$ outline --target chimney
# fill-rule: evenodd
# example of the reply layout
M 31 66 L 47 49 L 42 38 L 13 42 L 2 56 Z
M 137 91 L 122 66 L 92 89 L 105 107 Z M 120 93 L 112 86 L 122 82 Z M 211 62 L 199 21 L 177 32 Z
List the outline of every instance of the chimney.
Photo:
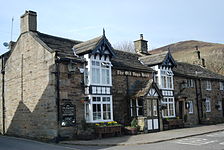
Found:
M 30 11 L 25 11 L 25 14 L 21 16 L 21 21 L 20 26 L 21 34 L 28 31 L 37 31 L 37 16 L 36 12 L 32 11 L 28 10 Z
M 148 50 L 147 42 L 149 42 L 143 39 L 143 34 L 140 34 L 140 39 L 135 41 L 134 42 L 135 49 L 136 53 L 140 54 L 149 55 Z

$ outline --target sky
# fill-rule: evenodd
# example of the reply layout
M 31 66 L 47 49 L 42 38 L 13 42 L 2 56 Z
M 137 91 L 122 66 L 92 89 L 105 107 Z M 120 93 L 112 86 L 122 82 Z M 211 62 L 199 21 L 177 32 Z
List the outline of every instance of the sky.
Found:
M 114 45 L 121 42 L 139 40 L 139 34 L 144 34 L 144 39 L 148 41 L 149 49 L 153 49 L 177 42 L 188 40 L 196 40 L 217 43 L 224 43 L 224 0 L 3 0 L 0 5 L 0 55 L 9 50 L 3 46 L 3 42 L 16 41 L 20 33 L 20 16 L 24 14 L 25 10 L 37 11 L 37 25 L 38 31 L 48 34 L 76 40 L 85 41 L 101 35 L 103 34 L 103 28 L 105 29 L 106 35 L 111 44 Z

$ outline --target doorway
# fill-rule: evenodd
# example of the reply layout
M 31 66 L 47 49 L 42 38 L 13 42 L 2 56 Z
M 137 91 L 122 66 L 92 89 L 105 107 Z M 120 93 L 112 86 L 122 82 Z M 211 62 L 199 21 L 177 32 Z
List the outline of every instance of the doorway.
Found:
M 184 114 L 183 110 L 184 112 L 183 107 L 183 101 L 179 101 L 179 118 L 182 119 L 183 119 L 183 114 Z
M 148 108 L 147 113 L 147 123 L 148 131 L 151 132 L 155 132 L 160 130 L 159 114 L 158 103 L 158 99 L 154 98 L 151 98 L 147 99 L 147 104 Z

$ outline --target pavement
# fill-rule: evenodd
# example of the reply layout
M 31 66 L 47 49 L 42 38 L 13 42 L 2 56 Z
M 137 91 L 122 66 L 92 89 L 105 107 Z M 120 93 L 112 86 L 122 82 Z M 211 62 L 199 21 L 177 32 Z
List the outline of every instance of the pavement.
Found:
M 89 146 L 120 146 L 135 145 L 148 144 L 162 142 L 171 140 L 184 138 L 189 137 L 206 134 L 215 132 L 224 131 L 224 123 L 220 124 L 212 125 L 206 125 L 189 128 L 176 129 L 164 131 L 162 131 L 154 133 L 141 134 L 128 136 L 124 136 L 107 138 L 97 139 L 84 141 L 80 140 L 61 141 L 60 144 L 78 145 Z

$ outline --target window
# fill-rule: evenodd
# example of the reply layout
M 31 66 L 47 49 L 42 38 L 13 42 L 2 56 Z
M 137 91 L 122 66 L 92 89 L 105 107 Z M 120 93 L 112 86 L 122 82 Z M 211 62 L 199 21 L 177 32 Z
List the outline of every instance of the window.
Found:
M 143 116 L 143 99 L 134 99 L 130 100 L 130 110 L 131 116 Z
M 193 101 L 188 101 L 189 107 L 188 108 L 189 114 L 193 114 Z
M 206 112 L 211 112 L 211 102 L 210 98 L 206 98 L 205 104 Z
M 211 88 L 211 81 L 206 81 L 206 90 L 211 90 L 212 86 Z
M 112 121 L 112 99 L 111 101 L 112 97 L 110 96 L 93 96 L 91 99 L 91 100 L 90 104 L 86 104 L 85 107 L 85 112 L 86 120 L 89 122 L 95 122 L 108 121 Z
M 137 99 L 136 102 L 136 110 L 137 114 L 135 115 L 139 116 L 143 116 L 143 99 Z
M 161 82 L 162 88 L 166 88 L 166 76 L 161 76 Z
M 109 69 L 102 69 L 102 84 L 110 84 L 110 78 Z
M 100 65 L 99 61 L 92 61 L 92 82 L 98 84 L 100 84 Z
M 172 78 L 173 77 L 169 76 L 167 78 L 167 88 L 172 89 Z
M 94 60 L 93 62 L 92 60 L 92 83 L 95 84 L 101 84 L 106 85 L 110 84 L 111 80 L 110 82 L 111 77 L 110 70 L 110 64 L 109 62 L 105 63 L 107 62 L 98 61 Z
M 220 90 L 224 90 L 224 82 L 219 82 L 220 84 Z
M 187 87 L 194 87 L 194 80 L 192 79 L 187 79 Z
M 166 70 L 161 70 L 161 88 L 168 89 L 173 89 L 173 75 L 172 71 Z
M 175 111 L 174 107 L 175 109 L 174 104 L 174 98 L 172 97 L 164 97 L 162 101 L 162 104 L 165 105 L 166 108 L 162 111 L 163 117 L 175 117 Z
M 220 99 L 217 103 L 218 110 L 222 110 L 222 101 Z

